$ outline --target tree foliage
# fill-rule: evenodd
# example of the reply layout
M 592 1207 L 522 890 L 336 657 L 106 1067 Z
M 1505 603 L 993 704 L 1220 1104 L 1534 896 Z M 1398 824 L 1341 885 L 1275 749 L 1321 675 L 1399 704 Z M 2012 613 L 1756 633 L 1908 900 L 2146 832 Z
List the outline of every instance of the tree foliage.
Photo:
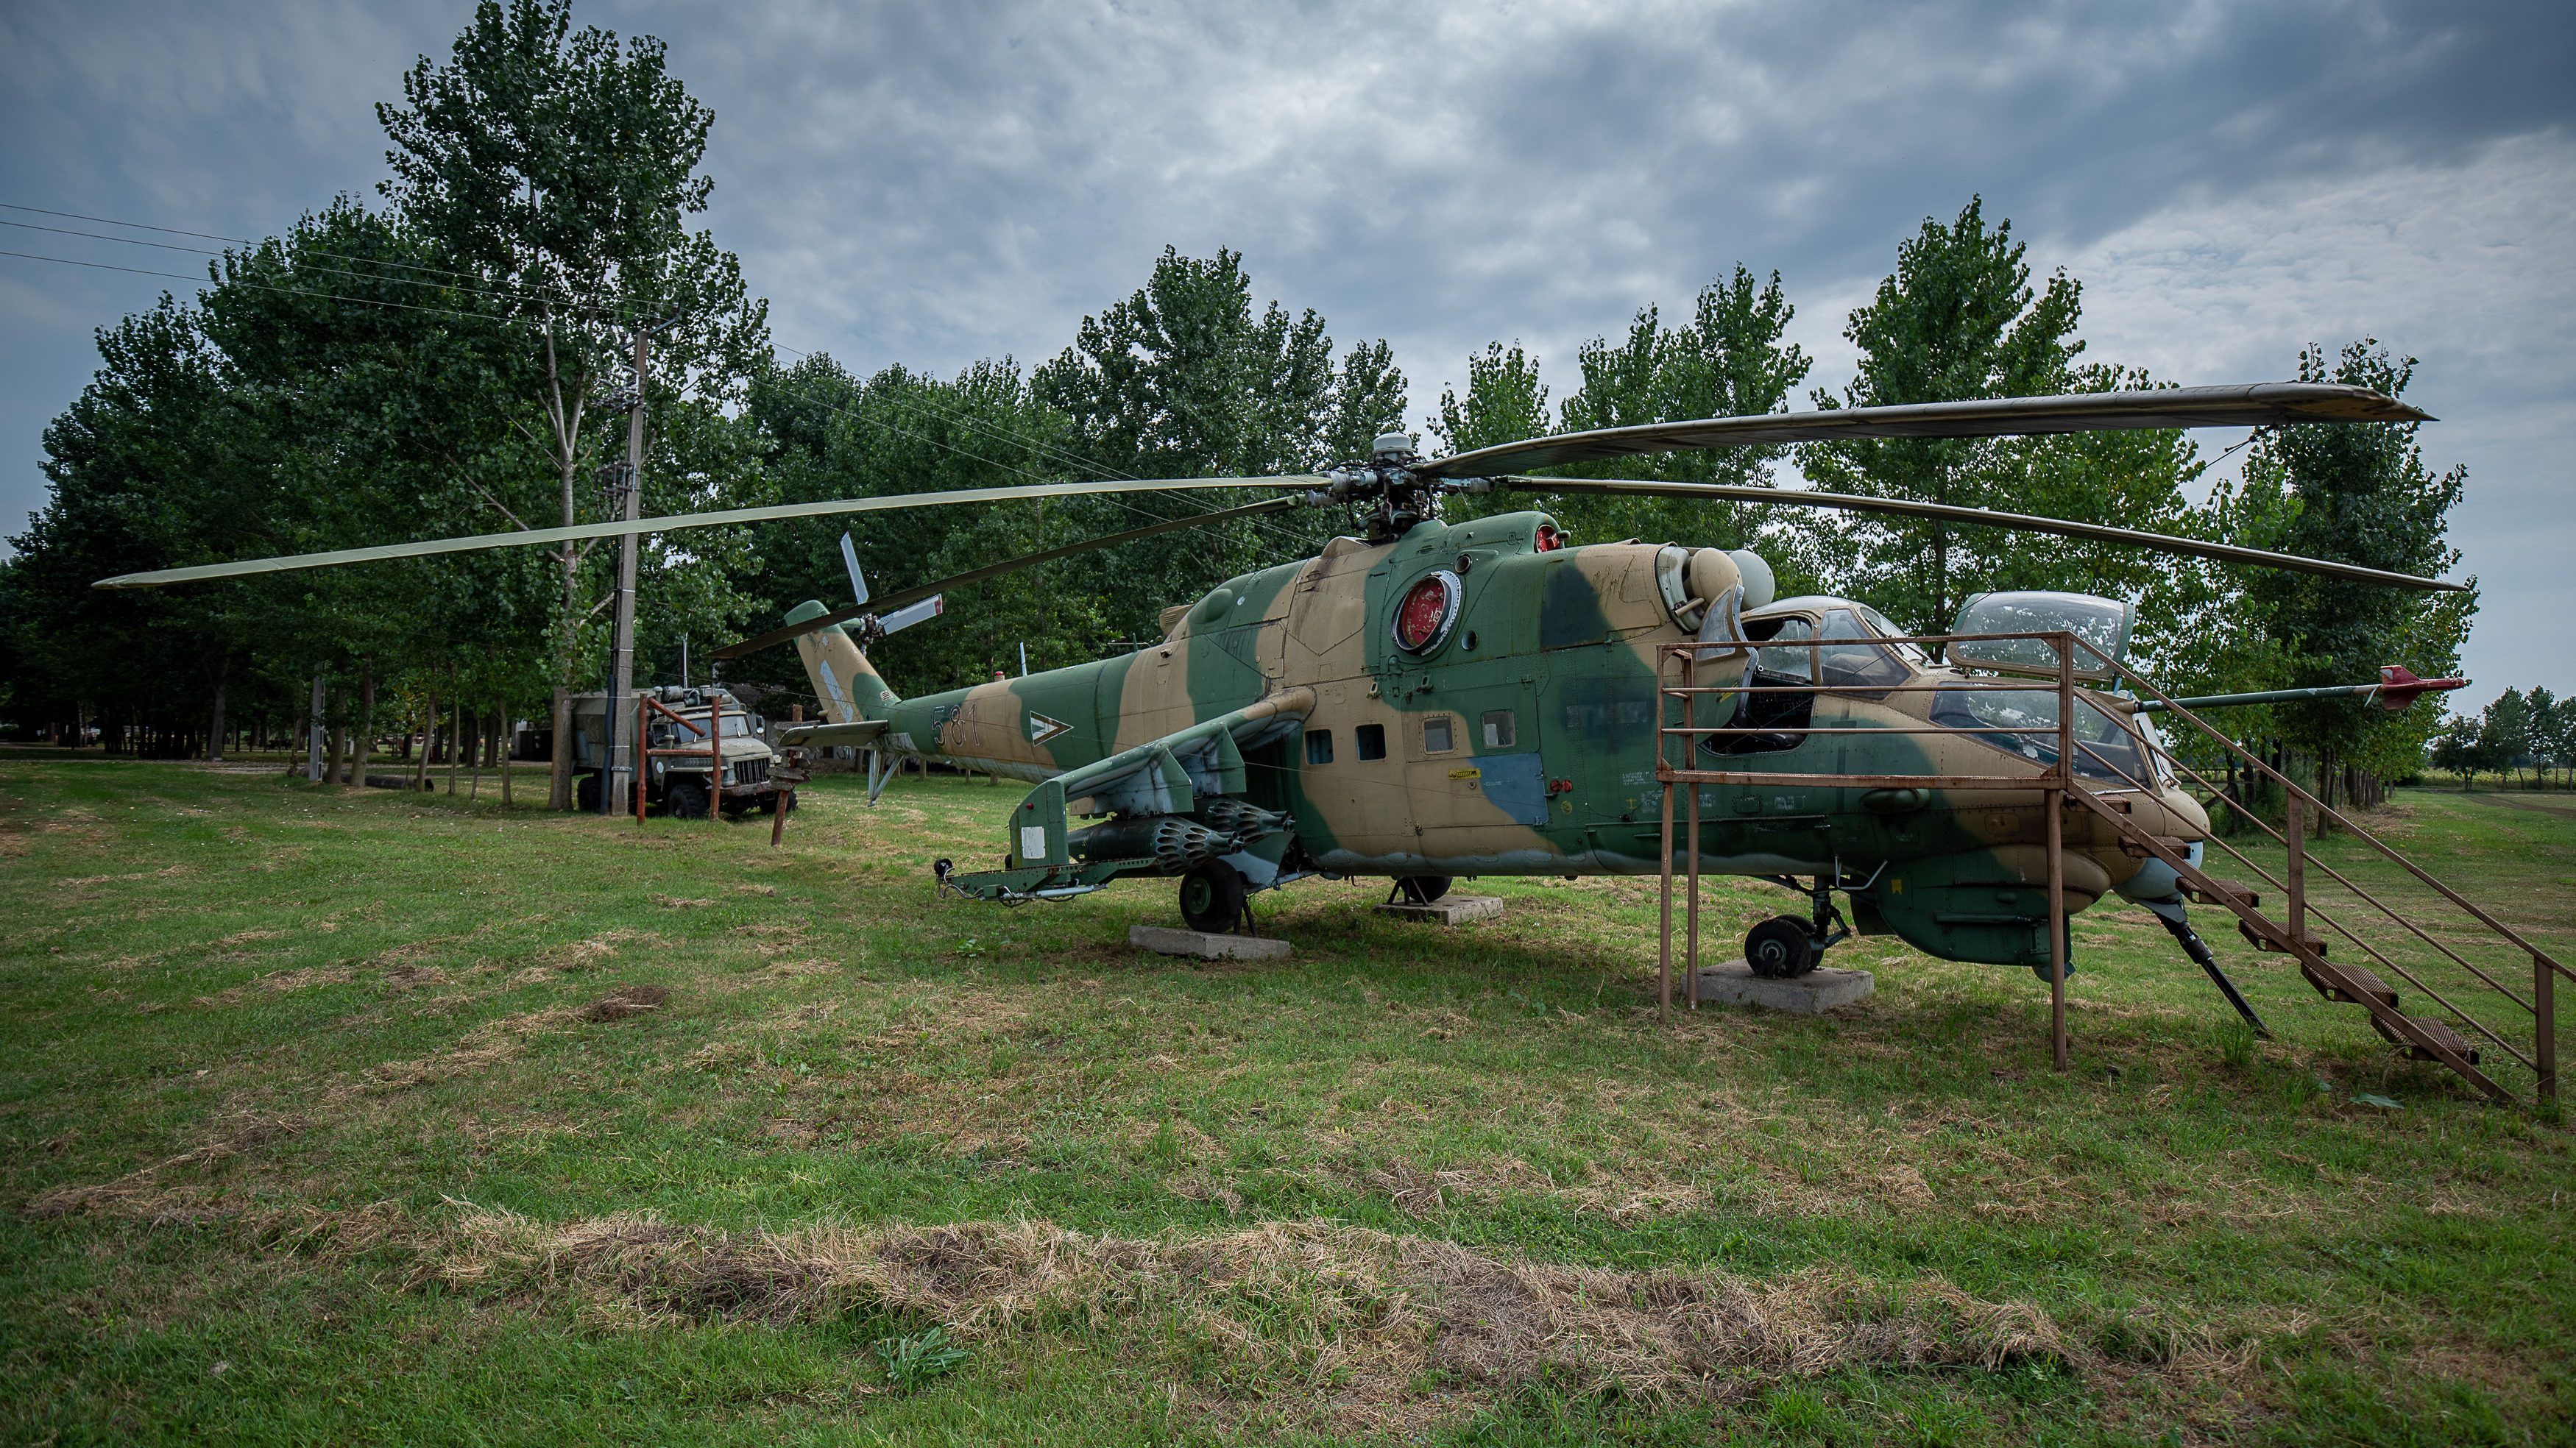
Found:
M 1336 359 L 1324 319 L 1310 308 L 1293 316 L 1275 300 L 1256 313 L 1241 254 L 1221 248 L 1214 258 L 1191 258 L 1166 247 L 1143 288 L 1082 321 L 1075 342 L 1033 374 L 1032 396 L 1068 419 L 1060 465 L 1110 477 L 1171 478 L 1300 474 L 1340 461 L 1364 460 L 1380 427 L 1403 418 L 1407 384 L 1384 340 L 1357 344 Z M 1312 551 L 1330 535 L 1334 519 L 1299 513 L 1161 541 L 1102 575 L 1108 619 L 1129 638 L 1154 637 L 1159 611 L 1237 573 Z M 1205 508 L 1204 502 L 1133 496 L 1117 500 L 1067 500 L 1063 514 L 1103 533 Z
M 1819 407 L 1891 405 L 2043 394 L 2065 390 L 2074 379 L 2081 287 L 2061 271 L 2034 290 L 2024 244 L 2014 240 L 2009 219 L 1988 227 L 1976 197 L 1947 226 L 1929 217 L 1899 251 L 1896 270 L 1880 284 L 1872 300 L 1851 312 L 1843 335 L 1861 351 L 1856 373 L 1839 398 L 1819 392 Z M 1924 632 L 1945 629 L 1969 589 L 1961 580 L 1979 578 L 2022 546 L 2022 539 L 1946 524 L 1851 514 L 1818 531 L 1832 542 L 1827 554 L 1850 586 L 1865 589 L 1893 619 Z M 2010 507 L 2023 500 L 2019 486 L 2043 451 L 1985 439 L 1908 439 L 1816 443 L 1801 451 L 1801 466 L 1812 482 L 1832 491 L 1970 506 Z

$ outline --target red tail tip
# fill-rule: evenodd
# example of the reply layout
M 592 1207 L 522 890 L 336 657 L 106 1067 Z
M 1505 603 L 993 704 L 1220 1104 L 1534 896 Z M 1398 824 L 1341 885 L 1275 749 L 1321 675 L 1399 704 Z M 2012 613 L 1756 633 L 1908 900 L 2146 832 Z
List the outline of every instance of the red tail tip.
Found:
M 2380 671 L 2382 683 L 2377 696 L 2382 707 L 2392 712 L 2404 711 L 2419 695 L 2430 692 L 2443 692 L 2466 687 L 2470 681 L 2464 678 L 2421 679 L 2403 665 L 2383 665 Z

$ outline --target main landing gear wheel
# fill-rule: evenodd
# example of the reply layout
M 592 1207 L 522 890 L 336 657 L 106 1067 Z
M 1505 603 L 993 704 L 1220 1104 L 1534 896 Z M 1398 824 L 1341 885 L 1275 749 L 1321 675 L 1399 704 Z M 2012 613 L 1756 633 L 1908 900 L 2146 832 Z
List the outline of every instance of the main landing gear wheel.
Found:
M 1179 904 L 1184 921 L 1193 929 L 1214 934 L 1231 933 L 1243 914 L 1246 893 L 1244 877 L 1230 865 L 1212 860 L 1200 864 L 1183 877 L 1179 891 Z
M 666 788 L 664 800 L 664 813 L 673 818 L 695 820 L 707 818 L 709 810 L 708 798 L 704 787 L 693 781 L 676 781 Z
M 1452 877 L 1419 875 L 1397 877 L 1396 884 L 1398 893 L 1404 903 L 1419 904 L 1430 904 L 1444 897 L 1453 883 Z
M 1789 979 L 1805 975 L 1815 969 L 1823 952 L 1812 933 L 1808 922 L 1794 917 L 1782 916 L 1769 919 L 1754 927 L 1745 941 L 1745 958 L 1754 976 L 1769 979 Z

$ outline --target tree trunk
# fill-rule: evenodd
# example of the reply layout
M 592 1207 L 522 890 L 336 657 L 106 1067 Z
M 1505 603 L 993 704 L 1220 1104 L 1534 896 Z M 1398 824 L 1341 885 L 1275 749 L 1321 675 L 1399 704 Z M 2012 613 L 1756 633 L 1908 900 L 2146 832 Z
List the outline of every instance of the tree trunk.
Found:
M 325 716 L 327 723 L 327 745 L 323 778 L 325 784 L 344 783 L 343 773 L 346 756 L 347 724 L 340 686 L 333 685 L 326 695 Z
M 447 733 L 446 762 L 446 792 L 451 798 L 456 792 L 458 761 L 456 757 L 461 740 L 461 705 L 451 698 Z
M 349 783 L 362 786 L 372 757 L 375 728 L 375 689 L 371 661 L 362 663 L 359 707 Z
M 223 743 L 227 726 L 226 713 L 230 656 L 228 651 L 221 656 L 214 685 L 209 738 L 208 762 L 220 762 L 224 759 Z
M 418 793 L 425 784 L 435 739 L 437 714 L 435 695 L 424 698 L 419 751 L 413 770 L 412 789 Z
M 503 807 L 508 808 L 513 804 L 512 777 L 512 762 L 514 753 L 509 728 L 508 708 L 504 705 L 495 709 L 495 737 L 498 742 L 497 759 Z

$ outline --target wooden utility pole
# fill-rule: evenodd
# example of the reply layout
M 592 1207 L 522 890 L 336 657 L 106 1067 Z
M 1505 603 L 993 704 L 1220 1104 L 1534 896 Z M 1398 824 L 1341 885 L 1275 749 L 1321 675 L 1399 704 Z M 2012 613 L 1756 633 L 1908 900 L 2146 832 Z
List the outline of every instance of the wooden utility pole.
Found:
M 622 536 L 614 611 L 614 647 L 611 678 L 604 721 L 608 736 L 609 787 L 602 793 L 602 814 L 614 814 L 640 771 L 641 736 L 632 741 L 633 763 L 620 737 L 625 722 L 623 704 L 632 693 L 636 577 L 638 562 L 638 535 L 630 530 Z M 624 520 L 631 524 L 640 518 L 641 469 L 645 421 L 645 392 L 649 362 L 649 329 L 639 328 L 634 336 L 634 392 L 630 405 L 624 485 Z

